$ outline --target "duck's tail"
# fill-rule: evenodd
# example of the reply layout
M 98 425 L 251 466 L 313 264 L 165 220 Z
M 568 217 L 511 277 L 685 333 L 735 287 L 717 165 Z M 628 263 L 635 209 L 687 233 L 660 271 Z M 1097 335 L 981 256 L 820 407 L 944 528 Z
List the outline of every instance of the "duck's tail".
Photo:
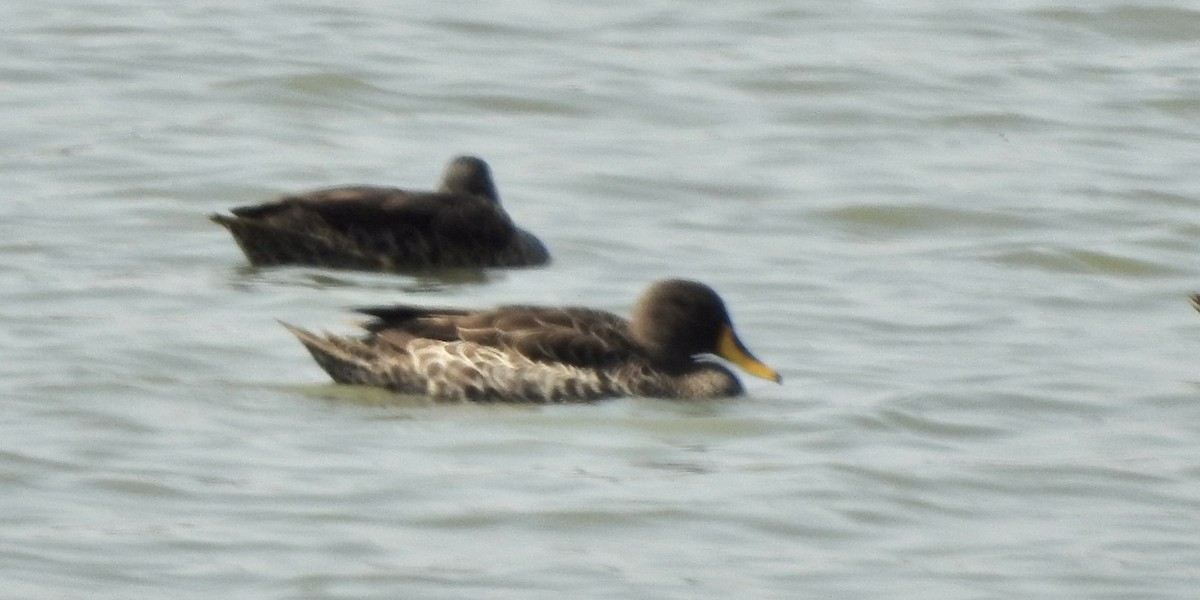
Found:
M 406 377 L 400 376 L 405 372 L 403 361 L 390 359 L 381 352 L 378 346 L 357 338 L 330 334 L 322 336 L 279 320 L 281 325 L 298 338 L 321 368 L 337 383 L 375 386 L 401 391 L 413 391 Z
M 255 266 L 268 266 L 294 264 L 310 265 L 334 268 L 379 269 L 383 264 L 379 257 L 366 255 L 360 248 L 352 247 L 347 240 L 330 230 L 318 226 L 304 227 L 292 227 L 258 219 L 245 218 L 238 214 L 230 215 L 211 213 L 209 219 L 227 229 L 250 263 Z

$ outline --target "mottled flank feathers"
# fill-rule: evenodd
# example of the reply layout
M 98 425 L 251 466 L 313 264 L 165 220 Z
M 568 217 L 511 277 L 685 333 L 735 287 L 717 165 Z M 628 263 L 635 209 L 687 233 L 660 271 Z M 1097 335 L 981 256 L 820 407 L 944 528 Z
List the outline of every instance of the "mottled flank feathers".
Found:
M 259 266 L 294 264 L 378 271 L 402 271 L 447 268 L 520 267 L 546 264 L 550 257 L 544 245 L 532 234 L 516 226 L 501 205 L 487 164 L 477 157 L 462 156 L 450 161 L 438 192 L 410 191 L 387 187 L 363 186 L 340 187 L 287 196 L 268 203 L 234 208 L 231 215 L 213 214 L 209 218 L 228 229 L 252 265 Z
M 486 402 L 585 402 L 613 396 L 645 396 L 686 399 L 727 397 L 743 393 L 741 383 L 726 367 L 702 355 L 718 355 L 757 376 L 779 381 L 779 375 L 750 355 L 734 333 L 722 300 L 709 288 L 693 281 L 671 280 L 655 283 L 639 300 L 631 321 L 603 311 L 570 307 L 510 306 L 480 311 L 404 306 L 360 309 L 372 318 L 363 337 L 320 335 L 286 324 L 335 382 L 376 386 L 400 392 L 451 400 Z

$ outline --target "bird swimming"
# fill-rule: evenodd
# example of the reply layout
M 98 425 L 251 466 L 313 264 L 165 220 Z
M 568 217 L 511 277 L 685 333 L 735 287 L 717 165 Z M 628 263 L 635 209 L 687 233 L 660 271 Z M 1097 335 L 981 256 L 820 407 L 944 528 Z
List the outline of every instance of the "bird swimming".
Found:
M 450 268 L 523 267 L 547 264 L 550 255 L 542 242 L 531 233 L 515 225 L 501 205 L 488 164 L 476 156 L 458 156 L 448 163 L 438 191 L 413 191 L 390 187 L 370 186 L 337 187 L 284 196 L 271 202 L 233 208 L 230 215 L 211 213 L 210 219 L 228 229 L 252 266 L 267 266 L 293 264 L 376 271 L 405 271 Z
M 398 392 L 458 401 L 552 403 L 592 401 L 608 397 L 637 396 L 683 399 L 706 399 L 741 395 L 744 390 L 736 375 L 711 357 L 719 357 L 758 377 L 781 383 L 780 375 L 752 355 L 736 335 L 723 300 L 709 286 L 693 281 L 673 279 L 655 282 L 639 297 L 629 320 L 612 313 L 588 308 L 517 305 L 480 310 L 400 305 L 357 309 L 373 318 L 364 324 L 366 336 L 319 335 L 283 322 L 335 382 L 381 387 Z

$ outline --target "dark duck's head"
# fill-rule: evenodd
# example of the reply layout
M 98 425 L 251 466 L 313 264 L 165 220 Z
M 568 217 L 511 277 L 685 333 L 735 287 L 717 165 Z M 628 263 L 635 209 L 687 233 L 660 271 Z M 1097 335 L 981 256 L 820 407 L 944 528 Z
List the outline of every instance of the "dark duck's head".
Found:
M 465 194 L 481 196 L 498 203 L 499 199 L 488 164 L 482 159 L 472 156 L 460 156 L 453 159 L 447 166 L 444 172 L 440 189 L 444 193 Z

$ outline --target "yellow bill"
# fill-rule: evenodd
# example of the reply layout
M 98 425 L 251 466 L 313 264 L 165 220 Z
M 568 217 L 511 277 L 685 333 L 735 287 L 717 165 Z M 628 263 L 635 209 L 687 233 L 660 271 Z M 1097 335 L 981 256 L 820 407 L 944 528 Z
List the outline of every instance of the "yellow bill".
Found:
M 781 383 L 781 376 L 775 371 L 760 361 L 751 354 L 737 337 L 730 325 L 726 324 L 721 328 L 717 346 L 717 355 L 731 362 L 750 374 L 759 377 Z

